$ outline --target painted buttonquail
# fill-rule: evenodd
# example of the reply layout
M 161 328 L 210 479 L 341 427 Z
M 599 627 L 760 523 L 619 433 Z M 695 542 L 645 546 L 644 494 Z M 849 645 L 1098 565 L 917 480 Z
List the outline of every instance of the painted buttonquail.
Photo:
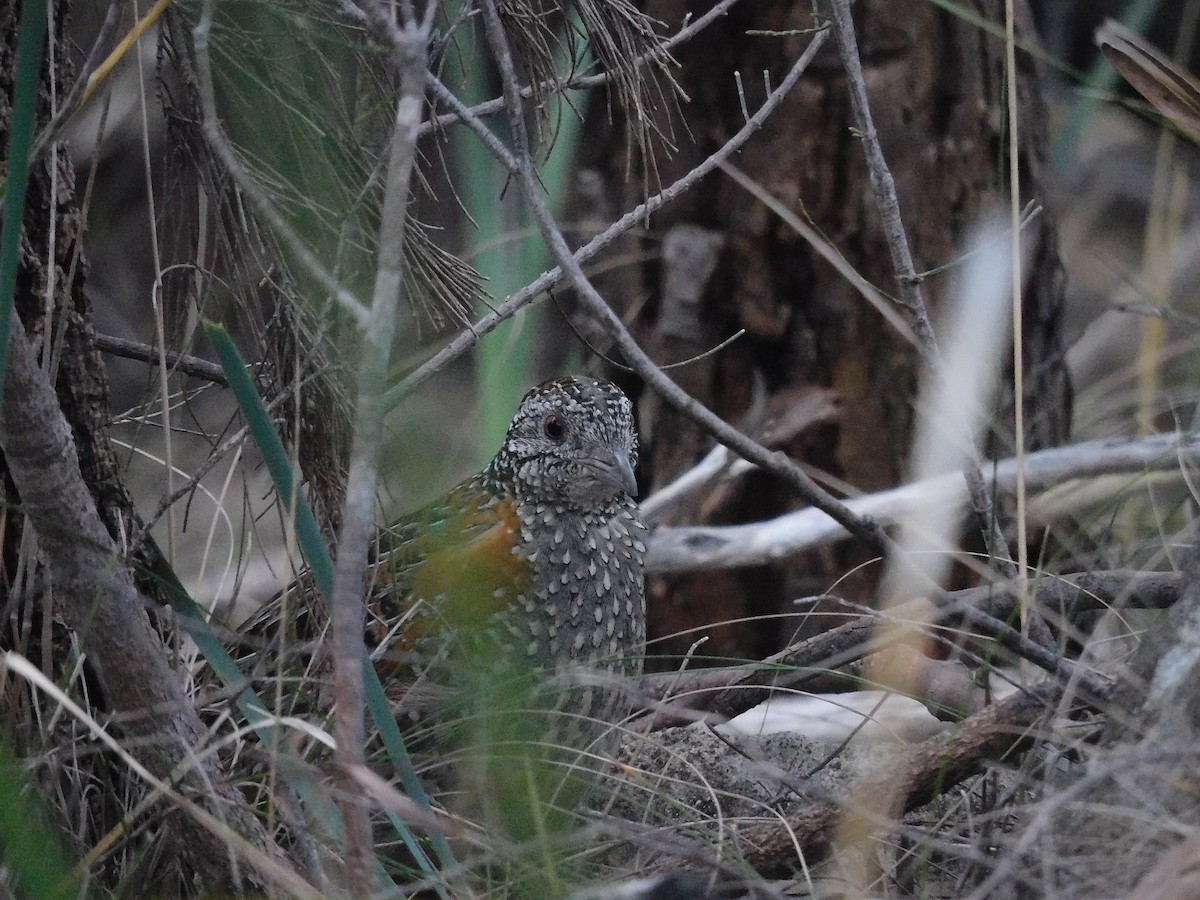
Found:
M 385 644 L 388 633 L 396 632 L 401 650 L 435 652 L 455 633 L 466 631 L 489 642 L 507 657 L 546 670 L 569 664 L 594 663 L 627 674 L 640 672 L 645 630 L 643 570 L 646 530 L 635 503 L 637 440 L 630 400 L 609 381 L 577 376 L 548 381 L 526 393 L 497 454 L 484 470 L 381 536 L 373 606 L 372 643 Z
M 449 664 L 428 679 L 413 675 L 445 663 L 469 661 L 547 673 L 582 668 L 620 676 L 641 673 L 645 629 L 643 572 L 646 532 L 634 500 L 637 439 L 630 400 L 613 384 L 604 380 L 575 376 L 554 379 L 529 391 L 522 400 L 501 448 L 483 471 L 380 534 L 370 577 L 366 638 L 390 697 L 403 709 L 418 711 L 440 692 L 421 689 L 445 681 Z M 612 721 L 629 710 L 607 692 L 575 692 L 568 701 L 577 713 Z M 291 639 L 315 638 L 311 622 L 297 621 Z M 269 647 L 258 669 L 294 669 L 271 657 Z

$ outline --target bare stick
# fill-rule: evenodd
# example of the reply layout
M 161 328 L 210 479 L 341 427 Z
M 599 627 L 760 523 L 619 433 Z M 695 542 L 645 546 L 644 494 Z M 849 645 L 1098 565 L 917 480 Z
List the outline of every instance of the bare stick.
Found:
M 516 171 L 517 161 L 499 138 L 482 121 L 478 116 L 471 114 L 463 102 L 433 74 L 429 73 L 427 77 L 428 85 L 434 96 L 455 110 L 457 115 L 480 140 L 498 161 L 510 172 Z
M 869 175 L 887 245 L 891 256 L 898 283 L 899 300 L 920 343 L 927 353 L 936 355 L 936 343 L 920 287 L 901 216 L 894 180 L 884 156 L 871 112 L 848 0 L 832 0 L 832 19 L 834 33 L 847 77 L 853 115 L 867 161 Z
M 658 527 L 650 539 L 646 567 L 650 572 L 673 572 L 763 565 L 854 535 L 819 509 L 806 508 L 757 523 L 727 526 Z M 1182 463 L 1200 464 L 1200 440 L 1175 433 L 1120 441 L 1096 441 L 1043 450 L 1025 456 L 1027 487 L 1032 493 L 1057 488 L 1071 481 L 1111 476 L 1135 477 L 1147 472 L 1177 470 Z M 963 500 L 964 487 L 958 474 L 948 474 L 848 500 L 844 504 L 857 516 L 888 523 L 942 504 L 957 504 Z M 1005 495 L 1014 489 L 1017 459 L 1010 458 L 999 461 L 984 483 L 989 494 L 995 488 Z
M 369 815 L 370 803 L 361 781 L 353 776 L 365 765 L 366 734 L 364 716 L 363 654 L 365 573 L 369 570 L 367 555 L 374 524 L 379 461 L 384 441 L 384 394 L 403 286 L 403 245 L 418 131 L 423 113 L 429 27 L 409 21 L 396 32 L 391 55 L 402 79 L 391 140 L 381 219 L 376 277 L 359 370 L 354 433 L 338 547 L 332 603 L 336 754 L 340 777 L 339 802 L 346 828 L 347 866 L 352 895 L 369 896 L 375 889 L 373 841 Z M 380 23 L 388 18 L 385 9 L 373 0 L 361 3 L 369 18 Z
M 111 355 L 158 365 L 160 357 L 159 349 L 141 342 L 99 333 L 95 335 L 95 342 L 98 349 Z M 220 365 L 173 350 L 165 350 L 165 358 L 170 368 L 191 376 L 224 386 L 229 384 Z
M 675 507 L 702 491 L 716 489 L 722 479 L 732 480 L 756 468 L 738 457 L 722 445 L 718 443 L 693 467 L 640 503 L 642 515 L 647 522 L 660 523 Z M 834 392 L 821 390 L 810 393 L 793 405 L 784 418 L 773 425 L 761 438 L 768 447 L 777 448 L 811 426 L 832 420 L 837 410 Z
M 851 106 L 857 128 L 860 134 L 876 205 L 897 280 L 899 301 L 929 365 L 940 373 L 941 359 L 912 257 L 900 211 L 894 180 L 883 153 L 871 112 L 848 0 L 832 0 L 832 23 L 850 92 Z M 964 473 L 972 507 L 991 553 L 1006 576 L 1013 577 L 1015 569 L 989 496 L 984 488 L 977 451 L 971 446 L 971 463 Z

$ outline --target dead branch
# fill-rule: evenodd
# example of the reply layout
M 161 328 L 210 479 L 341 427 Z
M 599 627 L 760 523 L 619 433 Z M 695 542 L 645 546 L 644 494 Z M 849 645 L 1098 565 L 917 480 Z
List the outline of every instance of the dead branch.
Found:
M 41 556 L 50 572 L 57 601 L 67 625 L 79 634 L 83 647 L 113 710 L 122 715 L 122 730 L 141 739 L 131 742 L 133 755 L 158 779 L 181 784 L 195 800 L 247 836 L 256 847 L 267 846 L 261 823 L 242 812 L 241 800 L 213 755 L 197 759 L 206 732 L 195 710 L 187 700 L 178 674 L 172 670 L 146 613 L 149 601 L 137 590 L 82 478 L 74 440 L 54 393 L 36 362 L 20 319 L 12 317 L 0 420 L 0 443 L 24 512 L 36 532 Z M 230 848 L 210 826 L 212 814 L 201 817 L 167 817 L 165 823 L 177 853 L 190 859 L 190 868 L 211 890 L 236 891 L 241 881 Z
M 95 342 L 98 349 L 112 355 L 147 363 L 154 366 L 159 365 L 159 349 L 139 341 L 98 333 L 95 337 Z M 187 375 L 223 386 L 227 386 L 228 382 L 220 366 L 209 361 L 168 349 L 165 353 L 167 363 L 170 368 Z
M 919 744 L 886 771 L 863 782 L 853 791 L 861 806 L 869 810 L 869 798 L 876 795 L 897 796 L 904 812 L 914 810 L 969 777 L 981 773 L 989 762 L 1006 760 L 1024 751 L 1046 725 L 1060 695 L 1057 687 L 1046 684 L 1027 692 L 1021 692 L 969 718 L 954 732 L 937 736 Z M 763 876 L 784 875 L 800 865 L 795 853 L 798 845 L 807 864 L 825 851 L 848 807 L 839 802 L 817 801 L 779 821 L 737 829 L 736 840 L 746 862 Z
M 631 724 L 631 730 L 645 732 L 696 719 L 696 714 L 677 709 L 702 710 L 724 717 L 739 715 L 780 690 L 816 690 L 816 682 L 888 646 L 876 639 L 877 617 L 865 615 L 791 646 L 757 664 L 730 669 L 676 673 L 649 678 L 642 688 L 642 696 L 666 705 Z M 1155 573 L 1132 570 L 1115 570 L 1043 578 L 1030 585 L 1032 603 L 1064 620 L 1112 607 L 1158 609 L 1170 607 L 1178 598 L 1184 582 L 1179 573 Z M 952 601 L 931 612 L 927 600 L 916 600 L 894 607 L 888 615 L 897 619 L 917 618 L 933 630 L 952 625 L 963 608 L 972 608 L 997 620 L 1009 620 L 1015 612 L 1015 601 L 1009 585 L 1002 584 L 949 593 Z
M 412 288 L 404 270 L 404 247 L 410 189 L 416 158 L 416 141 L 425 106 L 424 90 L 427 71 L 427 44 L 437 3 L 427 3 L 424 21 L 418 23 L 410 6 L 404 6 L 405 22 L 398 27 L 380 2 L 361 0 L 360 6 L 378 29 L 393 28 L 392 59 L 402 78 L 390 144 L 382 208 L 375 285 L 364 333 L 365 351 L 359 365 L 353 441 L 337 555 L 331 606 L 337 765 L 340 772 L 340 806 L 346 830 L 347 869 L 354 894 L 368 896 L 376 886 L 374 845 L 369 814 L 370 800 L 365 786 L 351 774 L 365 769 L 366 728 L 362 652 L 365 611 L 365 572 L 369 571 L 368 552 L 373 530 L 380 459 L 384 444 L 385 388 L 401 301 Z
M 844 527 L 818 508 L 807 508 L 766 521 L 745 525 L 714 527 L 659 527 L 651 537 L 646 570 L 659 573 L 759 565 L 852 536 Z M 1025 455 L 1027 488 L 1032 492 L 1060 486 L 1065 482 L 1117 474 L 1133 476 L 1147 471 L 1170 471 L 1183 463 L 1200 464 L 1200 439 L 1182 434 L 1171 434 L 1121 441 L 1093 441 Z M 960 475 L 952 474 L 845 501 L 856 516 L 887 523 L 939 504 L 962 503 L 965 490 Z M 1007 493 L 1014 490 L 1017 460 L 1010 458 L 998 462 L 985 480 L 986 487 Z

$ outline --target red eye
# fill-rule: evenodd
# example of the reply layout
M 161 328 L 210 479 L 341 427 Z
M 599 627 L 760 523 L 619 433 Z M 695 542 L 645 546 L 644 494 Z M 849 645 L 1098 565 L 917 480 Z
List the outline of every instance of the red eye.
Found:
M 544 434 L 549 438 L 556 441 L 562 440 L 565 435 L 566 427 L 562 420 L 557 415 L 550 415 L 545 418 L 543 425 Z

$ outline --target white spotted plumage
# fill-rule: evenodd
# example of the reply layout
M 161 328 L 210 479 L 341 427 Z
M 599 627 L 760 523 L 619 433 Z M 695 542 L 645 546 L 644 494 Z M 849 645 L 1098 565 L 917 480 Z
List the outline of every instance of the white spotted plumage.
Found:
M 529 392 L 521 403 L 502 448 L 482 475 L 484 485 L 495 493 L 515 498 L 521 536 L 513 551 L 532 565 L 531 596 L 519 598 L 498 615 L 497 637 L 512 649 L 521 648 L 535 664 L 551 667 L 565 663 L 589 662 L 626 673 L 640 672 L 645 633 L 645 599 L 642 570 L 646 531 L 630 492 L 637 451 L 637 440 L 630 400 L 613 384 L 598 379 L 572 377 L 553 380 Z M 526 616 L 538 618 L 537 640 L 529 641 L 530 625 L 519 620 Z

